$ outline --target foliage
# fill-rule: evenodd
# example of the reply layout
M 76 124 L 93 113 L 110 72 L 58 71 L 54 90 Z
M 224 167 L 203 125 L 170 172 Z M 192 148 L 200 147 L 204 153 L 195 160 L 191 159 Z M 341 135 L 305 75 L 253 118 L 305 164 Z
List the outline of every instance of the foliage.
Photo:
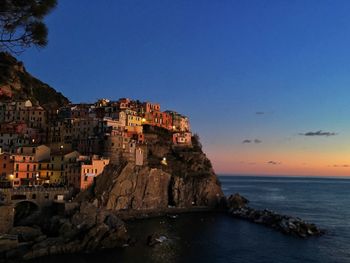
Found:
M 54 9 L 57 4 L 57 0 L 0 0 L 0 50 L 4 51 L 8 51 L 16 54 L 33 45 L 39 47 L 45 47 L 48 42 L 47 37 L 48 33 L 48 29 L 43 21 L 44 17 L 50 13 Z

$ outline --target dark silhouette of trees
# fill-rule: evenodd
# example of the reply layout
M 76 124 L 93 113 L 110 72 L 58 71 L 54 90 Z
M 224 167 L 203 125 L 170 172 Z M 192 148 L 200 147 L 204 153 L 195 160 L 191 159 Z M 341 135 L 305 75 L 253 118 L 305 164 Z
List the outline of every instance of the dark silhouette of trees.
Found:
M 0 0 L 0 51 L 8 51 L 17 54 L 23 52 L 25 48 L 33 46 L 40 47 L 45 47 L 48 42 L 47 38 L 48 30 L 43 20 L 46 15 L 55 8 L 57 4 L 57 0 Z

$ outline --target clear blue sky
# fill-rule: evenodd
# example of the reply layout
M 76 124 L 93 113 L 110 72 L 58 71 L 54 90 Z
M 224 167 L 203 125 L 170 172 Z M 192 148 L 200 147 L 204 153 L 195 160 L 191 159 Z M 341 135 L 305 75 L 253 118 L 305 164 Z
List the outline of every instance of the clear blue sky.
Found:
M 342 167 L 350 164 L 350 102 L 350 1 L 292 0 L 259 0 L 253 1 L 215 0 L 151 0 L 103 0 L 99 1 L 59 0 L 58 8 L 46 19 L 49 30 L 49 46 L 42 50 L 30 49 L 19 57 L 30 72 L 63 93 L 74 102 L 91 102 L 103 97 L 113 99 L 124 97 L 160 102 L 164 109 L 175 109 L 191 117 L 193 131 L 200 133 L 204 147 L 218 172 L 237 173 L 319 174 L 350 175 L 350 168 Z M 299 133 L 315 132 L 319 130 L 337 133 L 331 136 L 304 136 Z M 242 143 L 242 141 L 258 139 L 262 143 Z

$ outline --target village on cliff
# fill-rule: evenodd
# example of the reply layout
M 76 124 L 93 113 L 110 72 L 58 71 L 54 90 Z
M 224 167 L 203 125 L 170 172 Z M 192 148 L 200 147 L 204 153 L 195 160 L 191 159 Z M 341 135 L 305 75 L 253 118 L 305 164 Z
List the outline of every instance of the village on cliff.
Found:
M 162 111 L 158 103 L 142 102 L 124 98 L 114 101 L 102 99 L 92 104 L 70 104 L 54 110 L 46 109 L 38 104 L 28 100 L 0 102 L 0 188 L 47 187 L 72 187 L 78 191 L 88 188 L 103 171 L 105 166 L 109 164 L 119 164 L 123 161 L 133 162 L 141 167 L 147 159 L 147 146 L 148 136 L 144 129 L 152 127 L 158 127 L 172 134 L 172 143 L 174 147 L 191 147 L 191 140 L 192 136 L 188 118 L 174 111 Z M 166 165 L 165 157 L 161 162 Z

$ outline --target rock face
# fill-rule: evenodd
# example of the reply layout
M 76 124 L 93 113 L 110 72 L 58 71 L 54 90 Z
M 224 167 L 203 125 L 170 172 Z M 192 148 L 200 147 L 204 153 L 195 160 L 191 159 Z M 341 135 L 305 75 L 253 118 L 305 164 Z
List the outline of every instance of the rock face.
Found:
M 269 227 L 288 235 L 291 235 L 303 238 L 314 236 L 319 236 L 325 233 L 320 229 L 314 224 L 308 223 L 299 218 L 286 215 L 281 215 L 267 209 L 263 210 L 256 210 L 245 205 L 250 201 L 238 194 L 230 196 L 227 200 L 228 210 L 229 208 L 229 214 L 237 218 L 244 219 L 258 224 L 262 224 Z
M 60 93 L 56 92 L 53 88 L 30 75 L 24 67 L 22 62 L 17 61 L 14 57 L 7 53 L 0 52 L 0 101 L 23 100 L 30 99 L 34 103 L 38 103 L 46 109 L 56 109 L 67 104 L 70 101 Z
M 115 174 L 116 180 L 110 191 L 104 193 L 109 195 L 108 196 L 104 203 L 107 209 L 117 210 L 132 209 L 157 209 L 166 208 L 168 205 L 168 191 L 171 175 L 159 169 L 145 167 L 139 168 L 129 162 L 125 167 L 120 174 Z
M 191 208 L 195 206 L 218 207 L 223 197 L 223 195 L 220 184 L 211 166 L 210 162 L 199 147 L 187 148 L 174 148 L 168 143 L 170 134 L 163 131 L 161 135 L 156 131 L 151 134 L 160 136 L 155 142 L 148 142 L 149 155 L 148 156 L 147 164 L 143 166 L 137 166 L 131 162 L 119 166 L 113 165 L 106 166 L 104 173 L 98 177 L 89 198 L 97 201 L 99 207 L 104 207 L 115 211 L 126 210 L 161 210 L 169 207 L 187 208 Z M 164 155 L 167 161 L 166 165 L 160 163 Z M 159 138 L 161 136 L 165 136 L 165 138 Z
M 119 219 L 111 212 L 101 208 L 97 208 L 92 204 L 87 202 L 83 202 L 75 213 L 70 217 L 53 216 L 48 222 L 46 226 L 34 227 L 21 226 L 13 228 L 10 232 L 9 238 L 0 240 L 0 244 L 6 249 L 0 249 L 0 262 L 9 260 L 28 259 L 49 255 L 68 253 L 85 252 L 121 246 L 129 242 L 129 237 L 124 222 Z M 14 239 L 15 235 L 18 238 Z

